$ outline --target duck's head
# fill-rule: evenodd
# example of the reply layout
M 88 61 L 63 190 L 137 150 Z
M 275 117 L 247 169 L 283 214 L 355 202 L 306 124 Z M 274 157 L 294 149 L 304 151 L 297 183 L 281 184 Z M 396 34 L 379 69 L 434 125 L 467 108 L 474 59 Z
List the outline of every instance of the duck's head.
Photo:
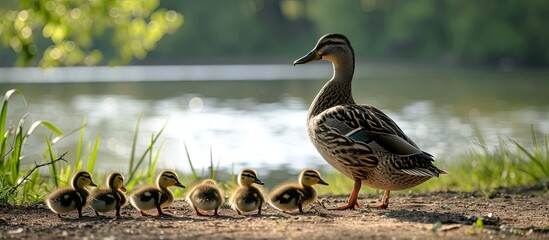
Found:
M 354 61 L 354 52 L 351 46 L 350 42 L 347 37 L 342 34 L 338 33 L 330 33 L 321 37 L 318 41 L 315 47 L 306 55 L 294 61 L 294 65 L 300 64 L 304 64 L 310 62 L 318 60 L 326 60 L 330 61 L 335 65 L 349 61 L 350 58 Z
M 92 186 L 96 187 L 97 186 L 93 181 L 91 177 L 91 174 L 85 171 L 81 171 L 76 173 L 75 173 L 72 179 L 72 187 L 76 189 L 80 189 L 84 188 L 88 186 Z
M 176 173 L 172 171 L 164 171 L 159 174 L 157 181 L 158 186 L 162 188 L 166 188 L 168 187 L 175 186 L 183 188 L 185 188 L 185 186 L 179 182 L 178 177 Z
M 258 179 L 256 171 L 252 169 L 247 168 L 242 170 L 241 170 L 238 176 L 238 184 L 241 186 L 249 186 L 253 184 L 254 183 L 262 185 L 264 185 L 264 183 L 259 179 Z
M 111 189 L 119 189 L 124 192 L 126 192 L 126 188 L 123 185 L 124 181 L 124 177 L 119 173 L 111 173 L 107 178 L 107 186 Z
M 317 184 L 325 185 L 329 185 L 328 183 L 321 179 L 320 173 L 316 170 L 312 169 L 306 169 L 301 172 L 301 173 L 299 177 L 299 181 L 302 186 L 311 186 Z

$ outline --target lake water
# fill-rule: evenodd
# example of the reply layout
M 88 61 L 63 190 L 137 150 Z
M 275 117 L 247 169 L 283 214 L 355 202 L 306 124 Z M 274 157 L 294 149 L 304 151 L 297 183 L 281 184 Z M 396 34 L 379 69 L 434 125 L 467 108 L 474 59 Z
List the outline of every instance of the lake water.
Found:
M 281 168 L 298 169 L 306 167 L 327 167 L 308 139 L 305 128 L 305 120 L 308 107 L 317 92 L 331 75 L 331 66 L 326 64 L 311 64 L 301 66 L 201 66 L 193 70 L 174 67 L 140 67 L 118 68 L 114 72 L 104 68 L 90 68 L 51 70 L 45 73 L 38 69 L 25 71 L 21 70 L 0 69 L 0 89 L 3 93 L 12 88 L 18 88 L 25 93 L 31 120 L 48 120 L 65 131 L 77 128 L 86 119 L 85 139 L 92 145 L 97 135 L 101 134 L 97 167 L 109 171 L 126 169 L 138 116 L 142 114 L 138 153 L 142 153 L 152 135 L 167 125 L 158 142 L 162 143 L 158 168 L 174 168 L 189 171 L 185 148 L 186 143 L 195 168 L 207 169 L 211 159 L 223 169 L 250 167 L 273 170 Z M 474 147 L 476 127 L 489 144 L 497 144 L 499 138 L 512 137 L 526 144 L 531 142 L 531 126 L 540 134 L 549 133 L 549 73 L 529 71 L 502 72 L 496 71 L 462 70 L 421 66 L 394 66 L 386 64 L 358 65 L 353 85 L 353 95 L 357 102 L 372 104 L 386 112 L 424 150 L 434 155 L 440 165 L 454 160 Z M 42 130 L 25 145 L 26 160 L 30 164 L 41 158 L 45 148 L 44 137 L 49 132 Z M 78 133 L 54 144 L 59 154 L 68 150 L 67 160 L 74 159 Z M 17 121 L 24 111 L 21 97 L 10 101 L 9 116 L 12 121 Z

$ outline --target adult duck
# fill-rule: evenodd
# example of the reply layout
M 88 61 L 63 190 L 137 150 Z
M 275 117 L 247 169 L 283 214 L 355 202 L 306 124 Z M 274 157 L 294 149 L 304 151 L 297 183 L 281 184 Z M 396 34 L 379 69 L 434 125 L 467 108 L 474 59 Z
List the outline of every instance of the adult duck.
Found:
M 388 208 L 390 191 L 408 189 L 447 172 L 433 165 L 433 156 L 421 150 L 400 128 L 391 118 L 374 106 L 357 104 L 351 95 L 352 80 L 355 68 L 355 56 L 349 40 L 346 36 L 336 33 L 331 33 L 321 37 L 314 48 L 306 55 L 295 61 L 294 65 L 320 60 L 330 61 L 333 65 L 334 73 L 332 78 L 323 87 L 313 101 L 309 109 L 307 119 L 307 128 L 309 137 L 313 144 L 324 159 L 333 167 L 354 181 L 354 187 L 347 204 L 334 209 L 351 209 L 358 208 L 357 197 L 362 184 L 378 189 L 384 190 L 382 201 L 376 208 Z

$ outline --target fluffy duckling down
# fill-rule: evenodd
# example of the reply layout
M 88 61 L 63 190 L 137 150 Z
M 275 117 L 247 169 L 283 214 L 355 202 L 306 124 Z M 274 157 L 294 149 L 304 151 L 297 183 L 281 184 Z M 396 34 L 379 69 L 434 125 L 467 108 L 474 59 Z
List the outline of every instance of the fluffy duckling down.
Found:
M 97 216 L 99 216 L 99 212 L 105 212 L 116 211 L 116 216 L 120 218 L 120 211 L 121 207 L 127 203 L 127 199 L 124 193 L 126 190 L 123 185 L 124 181 L 124 177 L 119 173 L 113 173 L 108 176 L 106 181 L 107 187 L 94 190 L 91 194 L 89 198 L 89 205 L 94 209 Z
M 320 174 L 317 170 L 311 169 L 304 169 L 299 176 L 299 183 L 294 183 L 282 184 L 272 191 L 268 198 L 271 206 L 284 212 L 299 209 L 299 213 L 303 213 L 303 207 L 307 206 L 315 201 L 317 197 L 317 192 L 312 186 L 316 184 L 327 185 L 329 184 L 320 178 Z
M 215 181 L 211 179 L 207 179 L 202 181 L 196 185 L 191 189 L 187 195 L 187 200 L 190 205 L 194 208 L 198 216 L 208 216 L 199 210 L 207 211 L 214 210 L 214 215 L 217 216 L 219 207 L 223 204 L 223 194 L 221 190 L 217 185 Z
M 155 209 L 157 210 L 157 216 L 166 215 L 170 216 L 162 212 L 162 208 L 166 207 L 172 204 L 174 200 L 173 193 L 167 187 L 175 186 L 185 188 L 185 186 L 179 182 L 178 177 L 176 173 L 172 171 L 163 171 L 158 175 L 157 182 L 157 186 L 145 186 L 137 190 L 130 196 L 129 200 L 132 206 L 138 210 L 144 216 L 150 216 L 144 211 Z
M 232 195 L 229 202 L 231 206 L 239 215 L 243 212 L 249 212 L 257 210 L 257 215 L 261 214 L 261 210 L 262 206 L 265 201 L 262 191 L 253 184 L 265 185 L 258 177 L 255 170 L 247 168 L 240 171 L 238 178 L 238 182 L 239 186 Z
M 83 217 L 82 213 L 82 209 L 86 206 L 88 197 L 90 193 L 85 187 L 92 186 L 97 186 L 92 180 L 91 174 L 85 171 L 81 171 L 76 173 L 75 173 L 71 179 L 71 187 L 66 187 L 60 188 L 54 191 L 48 195 L 45 199 L 46 205 L 55 213 L 61 218 L 61 214 L 63 214 L 71 212 L 77 210 L 79 218 Z

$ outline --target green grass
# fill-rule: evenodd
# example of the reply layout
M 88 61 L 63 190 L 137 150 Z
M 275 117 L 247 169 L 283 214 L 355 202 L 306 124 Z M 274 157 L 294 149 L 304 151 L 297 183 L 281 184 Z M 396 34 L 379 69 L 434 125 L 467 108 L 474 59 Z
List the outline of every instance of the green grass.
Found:
M 428 192 L 444 190 L 459 191 L 478 191 L 489 192 L 500 187 L 506 187 L 540 185 L 547 185 L 549 181 L 549 134 L 544 135 L 542 140 L 538 139 L 532 130 L 532 146 L 529 147 L 510 138 L 500 140 L 496 146 L 487 146 L 481 135 L 477 135 L 479 142 L 477 147 L 472 146 L 462 157 L 455 159 L 438 159 L 435 164 L 450 173 L 437 178 L 433 178 L 424 183 L 409 190 L 395 192 L 407 193 L 411 192 Z M 353 187 L 353 181 L 335 171 L 323 174 L 323 179 L 330 183 L 329 190 L 321 186 L 316 188 L 320 193 L 343 194 L 349 194 Z M 380 190 L 363 187 L 360 193 L 381 193 Z
M 79 170 L 86 170 L 92 173 L 95 182 L 102 185 L 107 173 L 97 170 L 95 164 L 101 140 L 100 133 L 89 141 L 86 135 L 87 119 L 84 119 L 80 127 L 66 131 L 50 122 L 40 120 L 29 123 L 29 112 L 17 113 L 20 117 L 16 118 L 16 123 L 8 122 L 8 106 L 11 101 L 21 101 L 27 110 L 27 103 L 23 93 L 16 89 L 5 92 L 0 113 L 0 188 L 0 206 L 26 204 L 43 201 L 44 196 L 54 188 L 67 185 L 72 174 Z M 450 174 L 434 178 L 410 190 L 399 192 L 427 192 L 441 190 L 468 191 L 478 190 L 488 192 L 499 187 L 506 187 L 543 184 L 547 185 L 549 181 L 549 134 L 538 139 L 532 129 L 532 145 L 527 146 L 510 138 L 500 139 L 498 146 L 488 146 L 480 135 L 478 135 L 478 146 L 472 145 L 463 156 L 457 159 L 440 159 L 435 163 L 441 168 L 447 170 Z M 141 152 L 137 146 L 140 130 L 141 114 L 137 118 L 127 170 L 121 172 L 126 176 L 126 187 L 129 191 L 143 184 L 154 184 L 158 172 L 156 168 L 163 144 L 159 139 L 166 126 L 167 122 L 157 132 L 150 135 L 148 145 Z M 204 178 L 218 179 L 222 174 L 219 169 L 220 161 L 213 158 L 213 151 L 210 147 L 210 166 L 200 171 L 195 168 L 186 144 L 183 145 L 186 151 L 186 160 L 190 167 L 190 173 L 178 172 L 181 182 L 188 187 Z M 354 182 L 334 170 L 322 173 L 323 177 L 331 186 L 316 186 L 320 194 L 350 194 Z M 43 138 L 45 150 L 40 159 L 30 161 L 25 155 L 25 148 L 43 146 L 27 146 L 26 141 L 33 136 L 38 127 L 46 128 L 51 134 Z M 70 164 L 59 159 L 63 154 L 57 151 L 55 144 L 74 134 L 80 134 L 76 145 L 74 161 Z M 221 179 L 220 185 L 227 193 L 236 186 L 236 173 L 233 165 L 228 178 Z M 361 193 L 381 194 L 380 190 L 363 187 Z M 175 196 L 182 196 L 186 189 L 173 188 Z M 47 167 L 49 170 L 47 174 L 34 168 Z M 228 172 L 222 172 L 225 177 Z
M 81 170 L 86 170 L 92 174 L 95 182 L 101 185 L 107 173 L 96 171 L 95 166 L 101 138 L 99 133 L 91 142 L 86 139 L 85 132 L 87 123 L 85 118 L 81 127 L 67 131 L 63 131 L 51 122 L 45 121 L 35 121 L 27 128 L 27 119 L 30 113 L 26 112 L 22 113 L 16 125 L 8 121 L 8 109 L 10 101 L 14 101 L 16 96 L 20 98 L 27 110 L 27 103 L 21 90 L 13 89 L 6 92 L 3 99 L 0 114 L 0 175 L 0 206 L 25 204 L 43 201 L 44 196 L 50 191 L 58 187 L 67 185 L 74 172 Z M 140 114 L 137 120 L 128 167 L 124 173 L 126 177 L 125 187 L 129 190 L 143 184 L 154 184 L 156 176 L 156 167 L 163 144 L 159 143 L 159 139 L 165 128 L 166 124 L 156 133 L 152 134 L 148 145 L 143 152 L 139 152 L 137 148 L 141 118 Z M 25 160 L 24 149 L 27 139 L 33 136 L 34 131 L 41 126 L 51 131 L 51 135 L 45 137 L 44 145 L 46 149 L 43 154 L 41 159 L 37 160 L 27 168 L 21 168 L 30 164 Z M 55 161 L 63 154 L 56 151 L 55 144 L 66 137 L 79 132 L 78 142 L 75 149 L 76 155 L 73 164 L 69 164 L 65 161 Z M 181 173 L 182 181 L 189 182 L 196 182 L 199 176 L 194 171 L 190 178 Z M 210 168 L 211 177 L 215 178 L 218 166 L 213 167 L 213 159 Z M 38 168 L 47 166 L 50 174 L 43 175 Z M 182 194 L 182 191 L 177 191 L 176 194 Z M 24 183 L 18 183 L 24 179 Z
M 490 191 L 499 187 L 507 187 L 533 185 L 547 184 L 549 179 L 549 135 L 545 134 L 542 141 L 538 140 L 533 130 L 532 132 L 532 146 L 528 147 L 522 143 L 510 138 L 505 139 L 501 138 L 497 146 L 491 147 L 484 142 L 483 137 L 478 134 L 479 144 L 476 149 L 472 148 L 466 155 L 459 159 L 441 160 L 447 164 L 444 168 L 449 171 L 450 175 L 443 175 L 438 179 L 433 179 L 422 185 L 416 188 L 417 190 L 428 191 L 444 189 L 460 191 Z

